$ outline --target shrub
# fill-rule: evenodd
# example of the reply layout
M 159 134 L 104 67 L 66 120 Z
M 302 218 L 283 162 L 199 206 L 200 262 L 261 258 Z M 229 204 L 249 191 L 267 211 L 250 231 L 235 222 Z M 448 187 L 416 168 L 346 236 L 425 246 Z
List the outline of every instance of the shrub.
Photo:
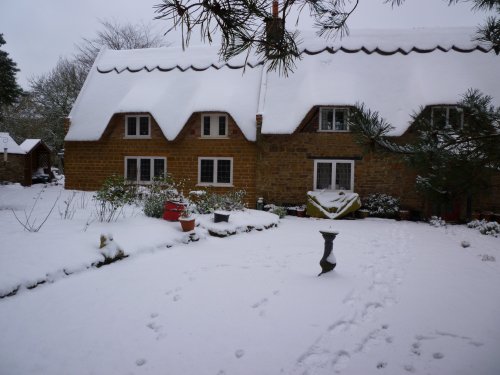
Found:
M 280 219 L 285 217 L 287 214 L 287 207 L 277 206 L 273 204 L 269 204 L 264 207 L 269 210 L 267 211 L 269 212 L 278 215 Z
M 432 216 L 429 221 L 429 224 L 432 226 L 437 227 L 441 227 L 446 226 L 446 222 L 441 217 L 433 216 Z
M 142 187 L 144 206 L 144 214 L 149 217 L 162 218 L 165 201 L 185 201 L 184 197 L 182 193 L 183 182 L 176 182 L 169 174 L 167 177 L 160 179 L 155 179 L 151 185 Z
M 383 217 L 394 217 L 399 211 L 399 199 L 386 194 L 376 193 L 378 194 L 372 194 L 367 197 L 363 200 L 363 207 L 369 211 L 370 216 Z
M 217 210 L 233 211 L 234 210 L 242 210 L 246 207 L 244 200 L 246 193 L 244 190 L 239 190 L 221 194 L 215 193 L 208 190 L 190 192 L 191 198 L 198 213 L 205 214 L 211 213 Z
M 484 220 L 473 220 L 467 224 L 468 227 L 477 229 L 482 234 L 487 235 L 491 235 L 497 238 L 500 234 L 500 226 L 497 222 L 491 221 L 493 222 L 488 222 Z
M 122 176 L 112 175 L 106 179 L 100 190 L 99 189 L 94 197 L 94 201 L 96 202 L 96 212 L 98 221 L 103 222 L 110 222 L 116 220 L 122 211 L 125 205 L 133 203 L 136 198 L 136 185 L 127 184 Z

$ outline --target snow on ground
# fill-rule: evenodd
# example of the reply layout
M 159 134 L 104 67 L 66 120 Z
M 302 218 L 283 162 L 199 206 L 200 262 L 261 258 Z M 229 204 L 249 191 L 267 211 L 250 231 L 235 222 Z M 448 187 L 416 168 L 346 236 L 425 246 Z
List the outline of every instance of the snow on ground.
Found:
M 38 233 L 26 233 L 13 219 L 9 207 L 29 207 L 38 188 L 0 187 L 0 275 L 23 273 L 23 268 L 12 270 L 11 266 L 51 270 L 65 265 L 71 267 L 97 259 L 97 236 L 104 230 L 111 232 L 122 247 L 137 250 L 134 255 L 122 261 L 97 269 L 88 269 L 0 300 L 0 374 L 13 374 L 379 374 L 498 374 L 500 369 L 498 350 L 500 346 L 500 252 L 499 239 L 481 234 L 464 226 L 432 227 L 428 224 L 377 219 L 335 221 L 286 217 L 276 228 L 221 238 L 207 236 L 185 245 L 168 228 L 171 223 L 151 219 L 146 225 L 139 210 L 111 225 L 91 223 L 85 232 L 86 213 L 77 211 L 73 220 L 62 220 L 56 211 Z M 338 264 L 333 272 L 317 277 L 324 244 L 319 229 L 332 229 L 340 231 L 333 248 Z M 11 261 L 27 253 L 26 265 Z M 47 196 L 57 196 L 57 188 L 51 187 Z M 497 261 L 483 261 L 485 255 L 494 256 Z M 471 244 L 466 249 L 460 245 L 464 239 Z M 167 242 L 177 245 L 167 249 Z M 2 278 L 0 286 L 10 281 Z

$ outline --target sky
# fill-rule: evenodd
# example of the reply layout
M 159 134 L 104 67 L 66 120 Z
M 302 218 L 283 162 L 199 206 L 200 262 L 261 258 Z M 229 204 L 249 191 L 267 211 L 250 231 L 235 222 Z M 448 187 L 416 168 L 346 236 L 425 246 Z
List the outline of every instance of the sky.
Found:
M 75 45 L 84 38 L 92 38 L 100 27 L 99 20 L 111 20 L 120 23 L 151 23 L 153 29 L 160 33 L 165 32 L 169 27 L 166 21 L 154 20 L 155 15 L 153 6 L 162 0 L 43 0 L 0 0 L 0 33 L 3 33 L 7 44 L 2 47 L 17 64 L 20 71 L 17 75 L 18 83 L 25 89 L 29 88 L 28 79 L 48 72 L 55 67 L 60 57 L 72 57 L 76 51 Z M 471 2 L 448 6 L 448 0 L 407 0 L 403 6 L 393 8 L 382 0 L 361 0 L 348 24 L 351 29 L 367 28 L 386 29 L 424 27 L 437 27 L 478 26 L 485 18 L 485 12 L 471 12 Z M 178 33 L 164 36 L 170 44 L 180 44 L 180 37 Z M 305 12 L 298 27 L 309 28 L 312 23 Z

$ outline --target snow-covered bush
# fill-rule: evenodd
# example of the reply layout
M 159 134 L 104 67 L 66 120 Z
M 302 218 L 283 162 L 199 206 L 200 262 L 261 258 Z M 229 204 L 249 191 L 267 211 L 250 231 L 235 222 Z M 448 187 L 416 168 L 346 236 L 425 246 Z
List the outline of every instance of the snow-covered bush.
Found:
M 500 224 L 494 221 L 489 222 L 485 220 L 473 220 L 466 225 L 470 228 L 478 229 L 480 233 L 486 235 L 491 235 L 497 238 L 500 234 Z
M 429 224 L 434 227 L 439 227 L 446 226 L 446 222 L 441 217 L 433 216 L 432 216 L 429 221 Z
M 282 206 L 278 206 L 273 204 L 269 204 L 265 206 L 265 209 L 269 211 L 268 212 L 278 215 L 280 219 L 285 217 L 287 213 L 287 208 Z
M 219 210 L 227 211 L 242 210 L 246 207 L 244 200 L 246 193 L 244 190 L 239 190 L 221 194 L 207 190 L 202 191 L 197 191 L 196 194 L 190 193 L 190 195 L 198 213 L 203 214 L 213 213 L 214 211 Z
M 377 194 L 372 194 L 367 197 L 363 199 L 363 208 L 369 211 L 370 216 L 381 217 L 394 217 L 399 211 L 399 206 L 400 202 L 399 199 L 386 194 L 376 193 Z
M 182 193 L 183 182 L 176 182 L 171 176 L 167 175 L 167 177 L 162 179 L 155 179 L 151 185 L 142 187 L 142 192 L 144 207 L 144 214 L 149 217 L 161 218 L 164 210 L 164 205 L 166 201 L 186 201 Z
M 99 189 L 94 197 L 96 204 L 95 210 L 98 222 L 110 222 L 116 220 L 122 211 L 125 205 L 133 203 L 136 199 L 136 186 L 131 184 L 127 184 L 122 176 L 113 175 L 105 179 L 103 186 Z

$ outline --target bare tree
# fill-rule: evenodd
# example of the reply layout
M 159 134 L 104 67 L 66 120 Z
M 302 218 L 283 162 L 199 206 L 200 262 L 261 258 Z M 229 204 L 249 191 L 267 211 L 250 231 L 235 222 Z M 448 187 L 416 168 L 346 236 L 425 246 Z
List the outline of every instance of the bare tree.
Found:
M 78 52 L 75 57 L 76 61 L 84 67 L 86 71 L 89 71 L 100 49 L 104 47 L 115 50 L 132 49 L 137 49 L 167 46 L 162 34 L 155 34 L 152 30 L 150 24 L 120 24 L 113 21 L 105 20 L 100 20 L 102 29 L 98 31 L 94 38 L 83 38 L 81 42 L 76 45 Z

